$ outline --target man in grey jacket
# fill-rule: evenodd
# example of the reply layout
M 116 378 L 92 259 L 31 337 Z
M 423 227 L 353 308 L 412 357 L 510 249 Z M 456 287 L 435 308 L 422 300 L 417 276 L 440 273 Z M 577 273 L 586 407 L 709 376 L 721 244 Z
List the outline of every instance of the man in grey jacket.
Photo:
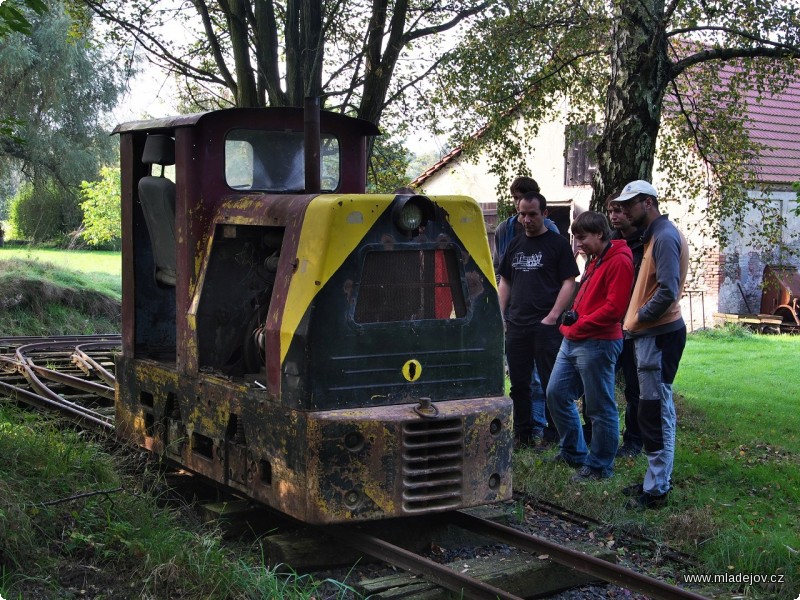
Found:
M 643 227 L 644 254 L 623 326 L 626 338 L 633 338 L 636 358 L 640 393 L 638 420 L 648 461 L 648 467 L 642 483 L 626 487 L 622 492 L 632 497 L 628 504 L 629 508 L 657 508 L 665 505 L 670 490 L 675 448 L 676 416 L 672 393 L 672 386 L 686 342 L 686 329 L 679 304 L 688 271 L 688 245 L 682 233 L 659 210 L 656 189 L 648 181 L 638 180 L 626 185 L 616 200 L 636 227 Z

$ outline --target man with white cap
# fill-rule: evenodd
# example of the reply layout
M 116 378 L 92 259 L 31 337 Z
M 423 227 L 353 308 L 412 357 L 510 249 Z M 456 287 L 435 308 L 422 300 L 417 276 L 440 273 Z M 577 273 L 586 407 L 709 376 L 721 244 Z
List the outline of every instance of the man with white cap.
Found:
M 634 339 L 640 394 L 638 417 L 648 464 L 643 483 L 624 488 L 623 493 L 632 497 L 628 504 L 628 508 L 658 508 L 665 505 L 670 490 L 675 448 L 676 416 L 672 393 L 672 386 L 686 341 L 686 329 L 679 304 L 688 271 L 689 254 L 686 239 L 670 220 L 659 212 L 657 190 L 650 182 L 637 180 L 627 184 L 616 200 L 635 227 L 643 227 L 644 255 L 623 325 L 625 336 Z

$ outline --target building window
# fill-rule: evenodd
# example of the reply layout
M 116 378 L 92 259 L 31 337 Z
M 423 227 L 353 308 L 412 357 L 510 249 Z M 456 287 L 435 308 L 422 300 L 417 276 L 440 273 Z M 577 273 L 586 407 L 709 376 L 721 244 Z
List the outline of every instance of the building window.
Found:
M 565 155 L 564 186 L 574 186 L 591 185 L 595 173 L 597 169 L 597 162 L 594 150 L 596 143 L 597 126 L 593 124 L 582 124 L 578 125 L 567 125 L 565 133 L 566 143 L 564 157 Z

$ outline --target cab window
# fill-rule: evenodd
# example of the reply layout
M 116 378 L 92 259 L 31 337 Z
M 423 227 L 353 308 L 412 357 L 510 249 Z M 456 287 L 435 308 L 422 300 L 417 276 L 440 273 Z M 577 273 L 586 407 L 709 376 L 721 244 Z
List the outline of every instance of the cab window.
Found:
M 304 137 L 302 132 L 236 129 L 229 132 L 226 138 L 225 149 L 225 174 L 227 185 L 234 189 L 245 191 L 285 192 L 299 192 L 305 189 L 305 177 L 303 147 Z M 340 162 L 339 142 L 335 137 L 324 133 L 321 139 L 321 182 L 323 191 L 335 191 L 339 184 Z

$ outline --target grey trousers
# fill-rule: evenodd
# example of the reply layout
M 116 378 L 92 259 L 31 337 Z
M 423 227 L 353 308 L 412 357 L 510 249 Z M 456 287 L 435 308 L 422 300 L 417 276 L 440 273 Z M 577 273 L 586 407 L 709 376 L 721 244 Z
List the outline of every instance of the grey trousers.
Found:
M 654 495 L 662 495 L 670 490 L 674 459 L 677 418 L 673 398 L 672 386 L 686 342 L 686 326 L 676 331 L 658 335 L 635 338 L 635 350 L 640 391 L 640 400 L 638 410 L 638 420 L 641 431 L 644 448 L 648 461 L 648 466 L 643 483 L 644 492 Z

